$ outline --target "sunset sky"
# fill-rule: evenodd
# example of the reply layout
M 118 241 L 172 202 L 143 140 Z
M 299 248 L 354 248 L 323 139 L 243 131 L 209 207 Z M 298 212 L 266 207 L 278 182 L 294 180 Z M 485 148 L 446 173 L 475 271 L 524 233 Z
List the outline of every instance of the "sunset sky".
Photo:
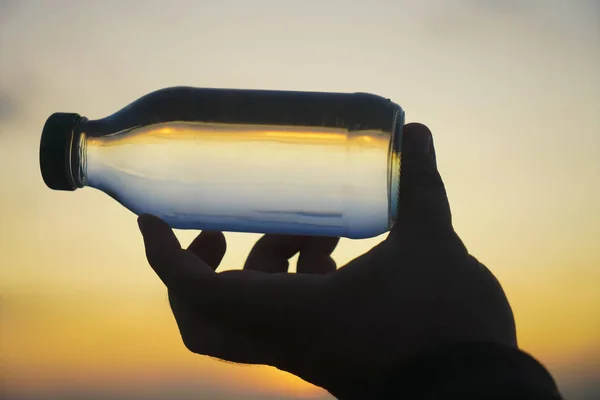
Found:
M 520 345 L 547 365 L 570 400 L 600 398 L 600 71 L 600 2 L 596 0 L 433 0 L 294 0 L 98 1 L 0 0 L 0 391 L 0 398 L 12 400 L 187 399 L 332 399 L 323 391 L 276 369 L 232 365 L 191 354 L 184 348 L 168 307 L 165 290 L 147 264 L 135 216 L 105 194 L 88 188 L 74 192 L 53 192 L 42 183 L 38 161 L 39 139 L 45 119 L 55 111 L 76 112 L 93 119 L 104 117 L 148 92 L 170 86 L 368 92 L 388 97 L 405 108 L 407 121 L 427 123 L 434 135 L 440 172 L 446 183 L 457 231 L 471 252 L 497 274 L 514 308 Z M 229 252 L 223 263 L 228 269 L 240 268 L 257 235 L 227 234 Z M 343 240 L 334 254 L 339 266 L 371 248 L 381 237 L 362 241 Z M 179 231 L 178 236 L 187 244 L 196 233 Z

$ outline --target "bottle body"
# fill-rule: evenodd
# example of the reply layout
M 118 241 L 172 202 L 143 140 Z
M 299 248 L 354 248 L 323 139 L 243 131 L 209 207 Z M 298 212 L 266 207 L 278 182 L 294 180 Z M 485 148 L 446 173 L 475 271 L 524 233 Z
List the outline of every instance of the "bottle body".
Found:
M 171 88 L 149 94 L 109 117 L 93 121 L 81 118 L 74 124 L 68 162 L 72 185 L 78 187 L 89 186 L 104 191 L 136 214 L 148 213 L 163 218 L 172 228 L 264 233 L 339 236 L 354 238 L 372 237 L 387 231 L 395 222 L 400 175 L 400 144 L 404 115 L 401 108 L 388 100 L 374 95 L 180 88 Z

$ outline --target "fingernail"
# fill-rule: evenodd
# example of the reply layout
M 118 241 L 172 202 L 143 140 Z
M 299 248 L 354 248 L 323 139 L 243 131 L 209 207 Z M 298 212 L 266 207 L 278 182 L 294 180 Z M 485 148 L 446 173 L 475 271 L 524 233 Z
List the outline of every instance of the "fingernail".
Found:
M 404 128 L 403 135 L 403 151 L 410 153 L 414 153 L 429 154 L 431 147 L 431 131 L 424 125 L 416 123 L 411 124 L 407 124 Z

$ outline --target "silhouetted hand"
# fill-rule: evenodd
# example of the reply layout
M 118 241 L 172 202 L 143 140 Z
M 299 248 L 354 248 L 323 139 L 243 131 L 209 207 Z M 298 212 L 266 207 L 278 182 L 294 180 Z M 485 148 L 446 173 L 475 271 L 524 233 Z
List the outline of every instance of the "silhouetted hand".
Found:
M 489 342 L 517 347 L 513 315 L 501 286 L 490 271 L 469 254 L 452 227 L 450 210 L 443 183 L 437 171 L 431 133 L 424 125 L 408 124 L 404 130 L 399 217 L 386 240 L 338 270 L 330 256 L 337 243 L 337 238 L 266 235 L 259 240 L 251 251 L 243 270 L 215 272 L 225 252 L 225 239 L 221 233 L 202 232 L 187 250 L 183 250 L 171 229 L 160 219 L 146 215 L 139 218 L 149 263 L 167 287 L 171 305 L 185 345 L 193 352 L 235 362 L 270 365 L 289 372 L 326 389 L 336 396 L 354 392 L 367 392 L 388 369 L 402 362 L 412 355 L 446 344 L 461 342 Z M 300 252 L 296 274 L 287 273 L 288 258 Z

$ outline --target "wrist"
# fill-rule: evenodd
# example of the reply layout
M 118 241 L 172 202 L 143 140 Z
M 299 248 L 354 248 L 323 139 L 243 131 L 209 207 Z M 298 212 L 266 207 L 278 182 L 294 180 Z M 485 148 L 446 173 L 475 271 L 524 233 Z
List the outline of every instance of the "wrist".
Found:
M 447 345 L 417 354 L 379 374 L 373 374 L 372 378 L 367 380 L 361 379 L 354 382 L 349 382 L 331 393 L 340 400 L 377 399 L 452 399 L 456 398 L 471 399 L 520 398 L 561 399 L 554 380 L 545 368 L 531 356 L 515 348 L 493 343 L 457 343 Z

